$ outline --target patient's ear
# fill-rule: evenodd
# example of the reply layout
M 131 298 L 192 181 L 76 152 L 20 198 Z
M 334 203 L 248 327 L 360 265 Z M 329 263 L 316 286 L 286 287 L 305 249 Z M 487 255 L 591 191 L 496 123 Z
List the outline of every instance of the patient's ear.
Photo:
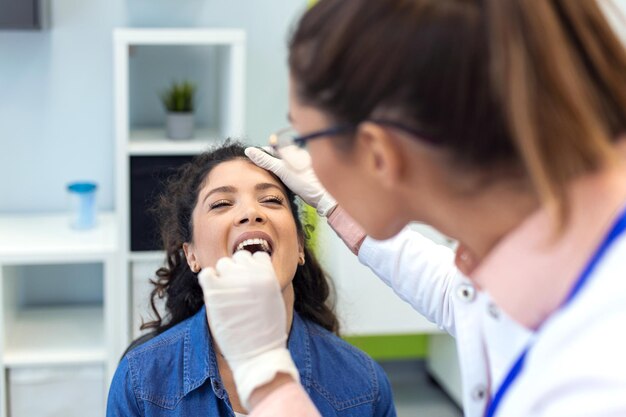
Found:
M 183 244 L 183 251 L 184 251 L 187 262 L 188 265 L 192 272 L 196 273 L 200 271 L 201 268 L 200 268 L 194 251 L 192 245 L 186 242 L 184 243 Z
M 298 253 L 299 265 L 304 265 L 305 261 L 305 254 L 304 250 L 305 244 L 303 235 L 299 235 L 298 242 Z

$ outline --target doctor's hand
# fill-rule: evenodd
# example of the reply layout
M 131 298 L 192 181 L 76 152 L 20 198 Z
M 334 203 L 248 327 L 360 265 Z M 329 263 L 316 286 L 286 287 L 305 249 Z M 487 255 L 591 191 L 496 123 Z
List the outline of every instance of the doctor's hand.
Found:
M 337 203 L 327 191 L 323 187 L 316 176 L 311 166 L 310 161 L 302 161 L 301 165 L 307 167 L 299 171 L 294 170 L 282 160 L 271 155 L 258 148 L 252 147 L 248 147 L 245 151 L 246 155 L 258 166 L 272 172 L 282 180 L 291 190 L 302 198 L 306 203 L 315 208 L 320 215 L 327 217 L 332 211 L 336 207 Z M 307 153 L 302 152 L 299 158 L 310 158 Z
M 238 251 L 230 258 L 223 258 L 218 261 L 215 268 L 206 268 L 201 271 L 198 277 L 203 291 L 209 325 L 213 336 L 233 372 L 239 396 L 244 406 L 248 409 L 250 396 L 255 389 L 271 381 L 280 373 L 290 375 L 295 381 L 299 381 L 299 374 L 286 347 L 287 333 L 286 327 L 287 323 L 285 307 L 280 288 L 269 255 L 264 252 L 258 252 L 253 255 L 246 251 Z

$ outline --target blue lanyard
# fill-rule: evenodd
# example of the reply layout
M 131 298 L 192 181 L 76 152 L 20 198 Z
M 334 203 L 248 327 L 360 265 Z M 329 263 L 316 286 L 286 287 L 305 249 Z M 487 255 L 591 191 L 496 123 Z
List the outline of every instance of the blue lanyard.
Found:
M 588 280 L 597 265 L 608 249 L 618 236 L 626 230 L 626 210 L 622 212 L 609 232 L 590 260 L 571 290 L 564 302 L 559 306 L 559 310 L 573 300 Z M 497 410 L 504 396 L 523 369 L 526 357 L 532 346 L 531 342 L 523 351 L 515 362 L 501 385 L 492 399 L 486 413 L 486 417 L 491 417 L 495 416 Z

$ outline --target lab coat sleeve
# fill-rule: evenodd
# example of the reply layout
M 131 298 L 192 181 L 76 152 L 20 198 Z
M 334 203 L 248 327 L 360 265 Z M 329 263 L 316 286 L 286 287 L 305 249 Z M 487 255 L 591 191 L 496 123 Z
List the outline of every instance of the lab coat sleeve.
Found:
M 138 403 L 133 388 L 131 374 L 128 362 L 125 357 L 119 365 L 112 380 L 108 396 L 106 411 L 106 416 L 110 417 L 143 416 Z
M 319 413 L 303 388 L 300 384 L 294 382 L 283 385 L 266 397 L 252 412 L 249 417 L 322 417 Z
M 406 228 L 390 240 L 378 241 L 368 237 L 362 242 L 358 255 L 360 262 L 367 266 L 388 285 L 389 285 L 400 298 L 407 302 L 417 311 L 440 328 L 455 336 L 454 301 L 454 290 L 464 278 L 454 263 L 454 253 L 450 248 L 437 244 L 411 229 Z

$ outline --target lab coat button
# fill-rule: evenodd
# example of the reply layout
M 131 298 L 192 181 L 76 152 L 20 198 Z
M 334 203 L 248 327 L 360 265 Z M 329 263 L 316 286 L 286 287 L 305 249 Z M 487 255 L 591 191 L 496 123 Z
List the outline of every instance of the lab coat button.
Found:
M 491 301 L 488 305 L 488 314 L 494 319 L 499 319 L 500 315 L 500 311 L 498 307 L 492 302 Z
M 481 401 L 485 399 L 486 395 L 486 389 L 484 385 L 477 385 L 472 391 L 471 395 L 473 400 L 476 401 Z
M 457 287 L 457 295 L 462 301 L 469 302 L 473 302 L 476 297 L 476 291 L 475 289 L 472 285 L 463 283 Z

